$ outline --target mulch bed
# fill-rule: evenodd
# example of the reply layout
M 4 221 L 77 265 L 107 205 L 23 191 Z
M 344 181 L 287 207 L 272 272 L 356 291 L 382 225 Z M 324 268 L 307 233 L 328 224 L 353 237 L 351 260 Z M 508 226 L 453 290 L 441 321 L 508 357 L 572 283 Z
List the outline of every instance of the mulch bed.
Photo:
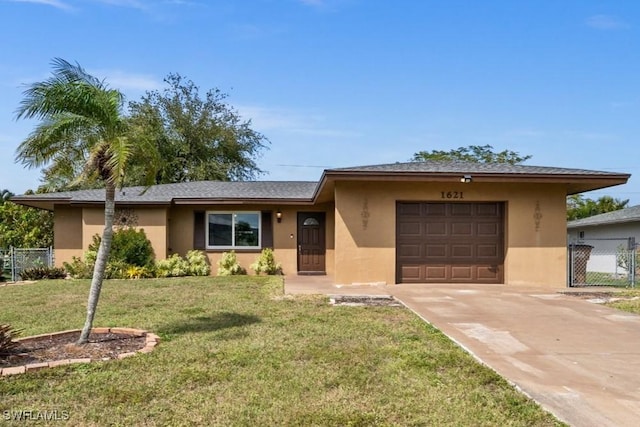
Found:
M 0 354 L 0 368 L 5 368 L 35 363 L 49 362 L 67 359 L 80 359 L 89 358 L 93 360 L 102 360 L 117 359 L 119 354 L 135 352 L 145 347 L 146 337 L 126 334 L 104 333 L 92 333 L 87 344 L 78 347 L 75 343 L 81 332 L 67 334 L 28 339 L 19 342 L 18 346 L 14 348 L 7 354 Z
M 564 295 L 576 297 L 583 299 L 604 298 L 611 298 L 615 296 L 615 292 L 605 291 L 587 291 L 583 292 L 577 291 L 572 291 L 570 292 L 560 292 Z

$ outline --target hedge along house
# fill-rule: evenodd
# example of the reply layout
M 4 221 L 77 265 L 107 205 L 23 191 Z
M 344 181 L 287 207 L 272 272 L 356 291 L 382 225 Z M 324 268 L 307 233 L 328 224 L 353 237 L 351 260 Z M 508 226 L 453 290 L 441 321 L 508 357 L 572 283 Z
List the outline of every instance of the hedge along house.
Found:
M 286 275 L 325 274 L 332 276 L 336 284 L 369 283 L 502 283 L 512 285 L 565 286 L 567 258 L 566 195 L 626 183 L 630 175 L 598 171 L 516 165 L 445 162 L 412 162 L 325 170 L 319 182 L 193 182 L 152 186 L 144 193 L 142 187 L 125 188 L 117 194 L 116 223 L 144 229 L 152 243 L 158 260 L 175 253 L 183 255 L 190 249 L 205 250 L 213 266 L 224 251 L 236 250 L 240 264 L 246 268 L 254 261 L 262 248 L 271 246 Z M 81 255 L 103 226 L 104 190 L 79 191 L 18 196 L 11 199 L 16 203 L 54 211 L 54 236 L 57 265 Z

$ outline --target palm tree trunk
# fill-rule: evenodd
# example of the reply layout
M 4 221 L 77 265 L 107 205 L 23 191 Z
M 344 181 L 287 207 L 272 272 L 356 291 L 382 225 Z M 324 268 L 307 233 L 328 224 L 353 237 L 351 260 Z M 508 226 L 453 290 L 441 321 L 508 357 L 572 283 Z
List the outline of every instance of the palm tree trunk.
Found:
M 115 207 L 115 185 L 107 180 L 105 194 L 105 225 L 96 259 L 87 306 L 87 315 L 85 323 L 79 339 L 77 342 L 78 345 L 86 344 L 90 334 L 101 290 L 113 235 L 113 226 Z

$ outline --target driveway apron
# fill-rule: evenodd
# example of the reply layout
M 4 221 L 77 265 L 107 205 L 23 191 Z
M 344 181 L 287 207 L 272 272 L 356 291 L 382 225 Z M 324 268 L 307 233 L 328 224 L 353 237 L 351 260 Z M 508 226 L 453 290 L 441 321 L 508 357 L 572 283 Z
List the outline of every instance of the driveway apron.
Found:
M 405 285 L 387 286 L 388 291 L 425 320 L 433 325 L 563 421 L 575 426 L 640 426 L 640 316 L 611 309 L 576 296 L 564 295 L 553 290 L 525 289 L 502 285 Z

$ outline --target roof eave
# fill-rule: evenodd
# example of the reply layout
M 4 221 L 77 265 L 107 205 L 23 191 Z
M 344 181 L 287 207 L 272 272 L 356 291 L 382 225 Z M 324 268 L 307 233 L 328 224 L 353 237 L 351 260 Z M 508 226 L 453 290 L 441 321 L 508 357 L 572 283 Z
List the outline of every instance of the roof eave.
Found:
M 115 204 L 118 206 L 167 206 L 173 203 L 170 201 L 140 201 L 120 200 L 116 200 Z M 76 207 L 103 207 L 105 203 L 104 200 L 79 200 L 77 201 L 71 201 L 70 205 Z
M 396 178 L 409 179 L 422 179 L 426 178 L 447 180 L 450 179 L 459 179 L 463 175 L 471 175 L 474 179 L 523 180 L 532 179 L 536 180 L 545 179 L 557 179 L 566 182 L 567 179 L 572 180 L 581 179 L 592 179 L 597 178 L 628 180 L 631 175 L 619 173 L 603 174 L 570 174 L 548 173 L 544 174 L 540 173 L 480 172 L 441 172 L 419 171 L 338 171 L 326 170 L 323 174 L 322 178 L 329 177 L 344 179 L 360 179 L 383 178 L 392 179 Z
M 563 184 L 567 184 L 567 194 L 573 194 L 605 188 L 626 183 L 631 175 L 614 173 L 610 174 L 550 174 L 510 173 L 472 173 L 468 174 L 448 172 L 385 171 L 335 171 L 327 170 L 323 174 L 314 196 L 315 201 L 327 185 L 338 180 L 349 181 L 369 181 L 373 180 L 388 181 L 419 181 L 428 180 L 432 182 L 459 182 L 463 175 L 471 175 L 474 183 L 494 183 L 505 182 Z
M 32 197 L 12 196 L 10 201 L 17 204 L 38 209 L 42 209 L 50 211 L 54 210 L 56 204 L 69 205 L 71 201 L 71 198 L 56 198 L 36 197 Z
M 202 205 L 223 204 L 232 205 L 230 204 L 241 205 L 259 204 L 280 205 L 308 205 L 313 204 L 313 199 L 301 198 L 188 198 L 190 199 L 183 198 L 178 199 L 174 199 L 173 202 L 176 205 Z
M 586 227 L 591 227 L 612 225 L 629 223 L 636 222 L 640 222 L 640 218 L 626 218 L 622 219 L 614 220 L 609 220 L 594 222 L 588 223 L 590 222 L 572 224 L 570 223 L 567 224 L 567 229 L 574 229 Z

